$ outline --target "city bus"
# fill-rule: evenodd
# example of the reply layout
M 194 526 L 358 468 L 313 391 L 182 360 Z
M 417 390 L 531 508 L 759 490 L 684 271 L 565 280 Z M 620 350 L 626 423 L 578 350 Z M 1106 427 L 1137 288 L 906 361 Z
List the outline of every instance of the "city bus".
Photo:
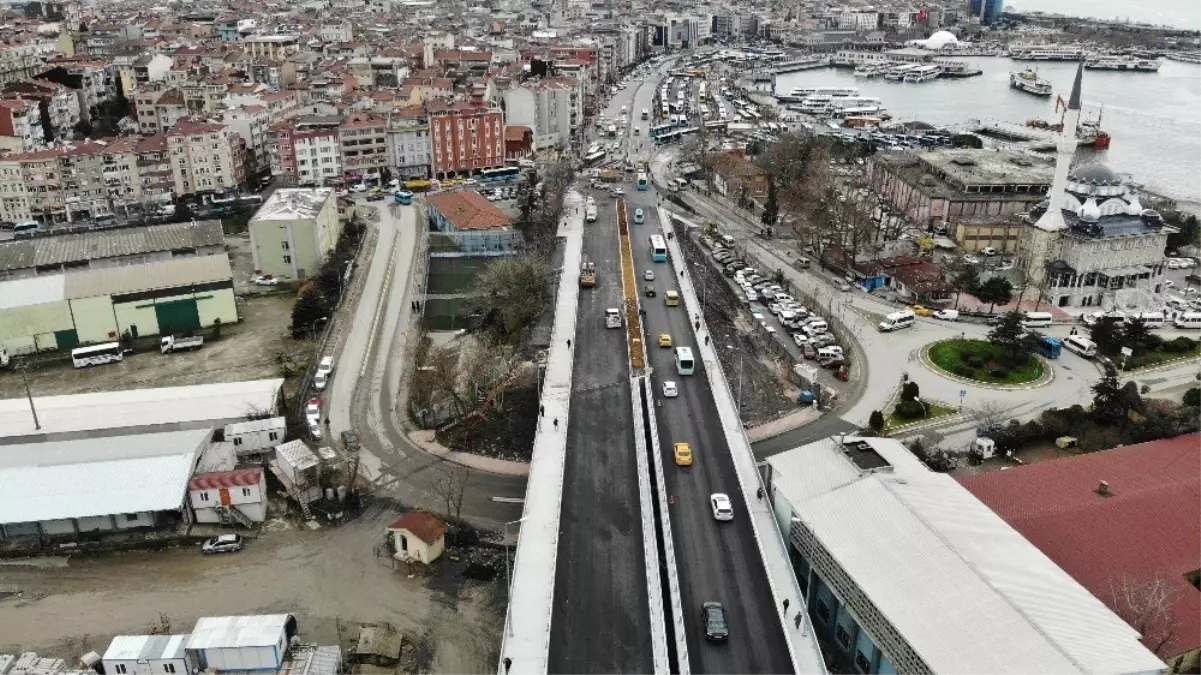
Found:
M 650 127 L 648 131 L 648 136 L 651 138 L 658 138 L 672 131 L 674 127 L 671 123 L 665 123 L 659 125 Z
M 81 368 L 93 365 L 99 365 L 123 360 L 123 352 L 120 344 L 115 342 L 76 348 L 71 353 L 74 368 Z
M 606 151 L 602 148 L 599 147 L 591 151 L 584 156 L 584 162 L 587 164 L 591 164 L 601 160 L 607 155 Z
M 479 179 L 483 182 L 502 182 L 515 180 L 520 176 L 520 167 L 500 167 L 502 168 L 486 169 L 480 172 Z
M 703 104 L 707 102 L 707 82 L 701 82 L 699 86 L 699 95 L 698 93 L 699 102 Z
M 637 190 L 644 191 L 649 190 L 649 180 L 648 175 L 644 172 L 639 172 L 637 175 Z
M 683 375 L 690 375 L 694 374 L 695 368 L 695 361 L 690 347 L 678 347 L 675 351 L 675 361 L 678 374 Z
M 664 238 L 660 235 L 651 235 L 649 239 L 653 262 L 667 262 L 667 251 Z

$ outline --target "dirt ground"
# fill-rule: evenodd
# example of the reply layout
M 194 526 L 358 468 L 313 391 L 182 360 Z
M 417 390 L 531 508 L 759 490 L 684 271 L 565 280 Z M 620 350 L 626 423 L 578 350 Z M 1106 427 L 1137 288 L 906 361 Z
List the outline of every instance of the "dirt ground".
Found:
M 207 339 L 203 347 L 197 351 L 163 355 L 151 345 L 117 363 L 82 369 L 74 369 L 68 359 L 28 371 L 30 389 L 34 396 L 48 396 L 140 388 L 179 386 L 279 377 L 282 373 L 276 358 L 280 351 L 290 353 L 294 362 L 303 366 L 311 356 L 315 343 L 293 340 L 288 333 L 291 317 L 292 295 L 284 293 L 246 297 L 238 306 L 242 320 L 236 325 L 223 325 L 220 340 Z M 20 375 L 4 371 L 0 376 L 0 399 L 25 396 Z
M 208 557 L 191 548 L 68 559 L 56 567 L 53 559 L 37 559 L 38 566 L 0 565 L 0 652 L 32 651 L 73 661 L 89 649 L 104 650 L 114 634 L 141 634 L 163 614 L 169 617 L 172 633 L 186 633 L 200 616 L 285 612 L 295 614 L 301 639 L 326 644 L 347 643 L 357 635 L 357 623 L 391 622 L 428 655 L 426 673 L 481 673 L 494 671 L 503 622 L 503 603 L 496 601 L 503 583 L 468 581 L 458 574 L 408 578 L 404 568 L 393 571 L 387 558 L 376 559 L 374 549 L 400 512 L 387 500 L 377 500 L 356 520 L 337 528 L 265 532 L 239 553 Z

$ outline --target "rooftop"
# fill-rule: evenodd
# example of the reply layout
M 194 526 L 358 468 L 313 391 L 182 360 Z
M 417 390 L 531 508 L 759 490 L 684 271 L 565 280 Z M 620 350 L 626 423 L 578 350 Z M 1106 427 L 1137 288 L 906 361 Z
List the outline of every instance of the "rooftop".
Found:
M 154 659 L 180 659 L 184 657 L 184 644 L 188 638 L 187 634 L 180 635 L 119 635 L 114 637 L 102 658 L 107 661 L 144 661 Z
M 1164 665 L 1137 641 L 1138 634 L 1067 574 L 950 477 L 928 471 L 899 441 L 875 438 L 846 440 L 867 443 L 889 466 L 867 471 L 856 466 L 837 438 L 828 438 L 771 458 L 777 518 L 791 526 L 791 539 L 824 553 L 812 559 L 819 570 L 832 567 L 860 592 L 841 599 L 879 631 L 894 631 L 919 663 L 910 665 L 933 672 L 988 673 L 1150 672 Z
M 224 240 L 220 220 L 145 226 L 23 239 L 0 242 L 0 270 L 10 270 L 163 251 L 168 251 L 222 245 Z
M 196 430 L 15 444 L 0 446 L 0 514 L 0 523 L 16 523 L 180 509 L 193 468 L 210 430 Z
M 512 222 L 511 218 L 495 206 L 479 193 L 473 190 L 458 190 L 427 196 L 426 201 L 446 218 L 458 230 L 475 230 L 508 227 Z
M 432 544 L 447 532 L 447 524 L 432 514 L 420 511 L 414 511 L 406 514 L 390 526 L 389 530 L 394 531 L 403 529 L 412 533 L 427 544 Z
M 1194 434 L 965 477 L 961 484 L 1097 597 L 1109 601 L 1124 578 L 1139 583 L 1161 577 L 1169 583 L 1176 605 L 1171 613 L 1179 625 L 1162 652 L 1173 656 L 1201 646 L 1201 592 L 1188 581 L 1201 565 L 1201 434 Z M 1152 626 L 1143 642 L 1163 640 L 1162 628 Z M 1101 480 L 1109 484 L 1109 497 L 1097 492 Z
M 252 218 L 252 222 L 310 219 L 316 218 L 325 204 L 333 198 L 334 192 L 333 188 L 285 188 L 276 190 Z
M 160 262 L 54 274 L 0 282 L 0 308 L 26 307 L 56 301 L 94 297 L 103 295 L 185 287 L 190 285 L 228 281 L 232 283 L 232 272 L 227 255 L 208 255 L 173 259 Z
M 960 200 L 972 199 L 1037 201 L 1042 198 L 1052 183 L 1054 166 L 1046 162 L 1031 159 L 1023 154 L 991 150 L 956 149 L 919 152 L 915 155 L 904 155 L 874 159 L 894 166 L 896 171 L 931 196 Z
M 122 435 L 116 430 L 165 426 L 173 430 L 192 428 L 210 429 L 220 423 L 243 419 L 249 414 L 275 410 L 283 380 L 279 379 L 258 380 L 176 387 L 112 391 L 34 398 L 42 429 L 35 429 L 29 410 L 29 403 L 24 397 L 0 400 L 0 438 L 47 437 L 63 434 L 98 436 Z M 108 434 L 96 433 L 103 430 L 113 430 Z
M 278 644 L 289 623 L 295 621 L 290 614 L 273 614 L 271 615 L 255 615 L 212 617 L 203 617 L 198 619 L 186 644 L 186 649 L 221 649 L 247 647 L 270 647 Z

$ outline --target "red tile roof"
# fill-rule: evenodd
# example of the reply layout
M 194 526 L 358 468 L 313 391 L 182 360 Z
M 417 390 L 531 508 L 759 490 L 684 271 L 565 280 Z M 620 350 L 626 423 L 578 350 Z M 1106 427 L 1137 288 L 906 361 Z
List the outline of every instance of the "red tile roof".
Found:
M 189 491 L 216 489 L 257 485 L 263 480 L 263 470 L 260 466 L 255 468 L 239 469 L 227 471 L 198 474 L 191 478 L 188 487 Z
M 429 513 L 415 511 L 406 514 L 389 527 L 389 531 L 407 530 L 427 544 L 433 544 L 447 532 L 447 525 L 437 517 Z
M 485 229 L 508 226 L 512 222 L 511 218 L 497 208 L 478 192 L 470 190 L 461 190 L 428 196 L 426 201 L 439 212 L 459 230 L 470 230 Z
M 1178 624 L 1175 634 L 1161 652 L 1171 657 L 1201 647 L 1201 593 L 1185 577 L 1201 567 L 1201 433 L 961 478 L 959 482 L 1103 602 L 1112 606 L 1114 591 L 1125 579 L 1141 583 L 1160 577 L 1169 583 L 1175 602 L 1172 614 Z M 1111 496 L 1102 496 L 1096 492 L 1101 480 L 1107 481 Z M 1148 642 L 1156 638 L 1152 629 L 1146 637 Z

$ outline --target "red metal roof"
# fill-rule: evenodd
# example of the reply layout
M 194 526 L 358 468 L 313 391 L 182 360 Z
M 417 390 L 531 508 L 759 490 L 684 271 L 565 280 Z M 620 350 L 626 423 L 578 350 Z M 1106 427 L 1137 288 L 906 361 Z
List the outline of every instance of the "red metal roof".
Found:
M 959 482 L 1103 602 L 1112 607 L 1115 590 L 1126 579 L 1140 583 L 1159 577 L 1169 582 L 1175 603 L 1172 614 L 1177 624 L 1175 635 L 1161 652 L 1170 658 L 1201 646 L 1201 593 L 1186 577 L 1201 568 L 1201 432 L 1189 435 L 961 478 Z M 1101 480 L 1108 482 L 1110 497 L 1097 492 Z M 1149 630 L 1145 642 L 1156 638 Z
M 445 534 L 448 526 L 438 518 L 430 513 L 416 511 L 405 514 L 390 527 L 388 531 L 407 530 L 427 544 L 432 544 Z
M 260 467 L 199 474 L 192 477 L 189 482 L 188 491 L 216 489 L 257 485 L 262 479 L 264 470 Z

